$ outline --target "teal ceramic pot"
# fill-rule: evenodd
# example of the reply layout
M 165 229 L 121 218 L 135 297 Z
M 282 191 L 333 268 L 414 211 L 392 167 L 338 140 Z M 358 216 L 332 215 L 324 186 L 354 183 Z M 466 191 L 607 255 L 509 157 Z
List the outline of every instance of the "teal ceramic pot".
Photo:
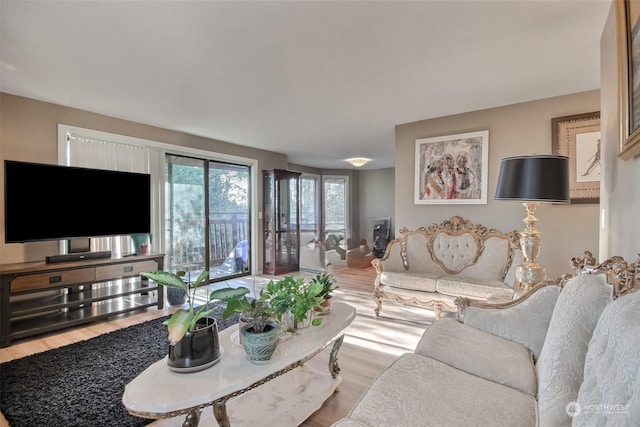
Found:
M 218 334 L 217 322 L 215 318 L 203 318 L 198 323 L 197 329 L 192 332 L 187 332 L 183 338 L 174 345 L 169 345 L 169 354 L 167 359 L 167 363 L 171 368 L 189 370 L 199 367 L 207 367 L 220 357 L 220 344 Z
M 265 326 L 264 331 L 259 333 L 253 332 L 252 324 L 247 324 L 241 328 L 242 341 L 243 347 L 249 360 L 257 362 L 266 361 L 270 359 L 276 347 L 279 335 L 278 323 L 274 321 L 269 321 Z
M 129 235 L 133 242 L 134 252 L 142 254 L 148 253 L 148 248 L 152 241 L 152 234 L 142 233 L 144 234 L 133 234 Z M 142 250 L 144 246 L 144 251 Z

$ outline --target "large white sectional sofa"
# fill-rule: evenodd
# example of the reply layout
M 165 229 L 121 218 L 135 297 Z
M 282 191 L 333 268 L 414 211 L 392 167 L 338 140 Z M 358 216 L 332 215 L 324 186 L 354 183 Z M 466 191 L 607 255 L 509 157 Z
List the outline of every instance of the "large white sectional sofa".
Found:
M 401 356 L 375 380 L 347 417 L 335 423 L 335 427 L 390 426 L 640 426 L 640 292 L 635 292 L 640 286 L 640 259 L 632 264 L 617 256 L 598 265 L 589 252 L 582 257 L 571 260 L 580 273 L 557 284 L 543 283 L 519 300 L 497 305 L 460 299 L 459 321 L 446 317 L 436 321 L 425 331 L 414 352 Z
M 375 315 L 379 317 L 382 307 L 382 301 L 386 299 L 429 308 L 435 310 L 436 318 L 440 318 L 442 311 L 457 312 L 455 301 L 459 296 L 485 301 L 491 298 L 507 299 L 513 295 L 516 284 L 515 269 L 523 261 L 519 245 L 520 233 L 514 231 L 507 233 L 474 224 L 457 215 L 448 220 L 412 231 L 405 228 L 400 230 L 400 236 L 390 242 L 383 257 L 371 261 L 377 272 L 374 284 Z

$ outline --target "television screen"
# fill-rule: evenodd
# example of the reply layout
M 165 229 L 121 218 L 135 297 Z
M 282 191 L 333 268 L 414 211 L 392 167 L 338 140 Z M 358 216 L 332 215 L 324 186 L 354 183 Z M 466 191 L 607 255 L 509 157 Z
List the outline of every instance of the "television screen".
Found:
M 145 174 L 43 164 L 5 160 L 5 190 L 4 195 L 5 231 L 5 242 L 10 243 L 133 234 L 140 233 L 151 233 L 150 175 Z

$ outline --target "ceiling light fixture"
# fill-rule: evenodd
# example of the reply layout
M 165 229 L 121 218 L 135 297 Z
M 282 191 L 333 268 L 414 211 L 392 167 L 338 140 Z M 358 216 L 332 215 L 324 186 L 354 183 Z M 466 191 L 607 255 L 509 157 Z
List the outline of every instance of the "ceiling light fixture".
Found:
M 355 167 L 361 167 L 368 163 L 372 159 L 357 157 L 359 158 L 355 158 L 345 159 L 345 160 Z

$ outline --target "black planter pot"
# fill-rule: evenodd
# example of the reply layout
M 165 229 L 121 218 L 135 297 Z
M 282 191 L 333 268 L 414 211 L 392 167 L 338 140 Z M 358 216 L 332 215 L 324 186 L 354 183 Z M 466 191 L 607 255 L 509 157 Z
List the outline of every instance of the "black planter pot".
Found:
M 186 303 L 187 297 L 187 293 L 185 290 L 173 288 L 166 288 L 167 300 L 168 304 L 173 306 L 182 305 Z
M 167 361 L 169 368 L 177 372 L 193 372 L 199 370 L 208 368 L 217 362 L 221 355 L 218 333 L 217 323 L 215 318 L 203 318 L 198 323 L 197 329 L 192 332 L 187 332 L 183 338 L 174 345 L 170 345 Z

